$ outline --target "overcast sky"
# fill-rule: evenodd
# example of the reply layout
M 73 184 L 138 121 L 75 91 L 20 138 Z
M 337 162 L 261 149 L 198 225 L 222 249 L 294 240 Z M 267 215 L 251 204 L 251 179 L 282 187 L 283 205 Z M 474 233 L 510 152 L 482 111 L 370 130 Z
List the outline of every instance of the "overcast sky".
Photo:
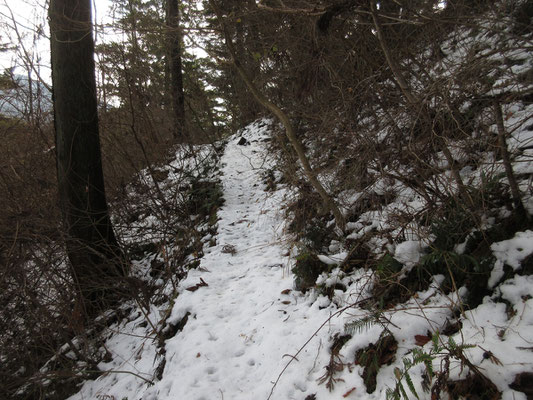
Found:
M 2 44 L 10 43 L 14 44 L 19 43 L 15 29 L 14 19 L 20 35 L 24 37 L 23 43 L 28 53 L 32 53 L 39 56 L 41 60 L 42 70 L 42 79 L 49 81 L 49 41 L 48 43 L 49 30 L 46 17 L 48 0 L 0 0 L 0 40 Z M 109 19 L 109 11 L 111 4 L 111 0 L 93 0 L 93 16 L 99 24 Z M 0 73 L 5 68 L 21 64 L 14 52 L 0 53 Z M 38 42 L 36 47 L 33 44 L 33 39 L 35 28 L 40 26 L 44 35 Z M 23 73 L 23 71 L 17 68 L 16 73 Z

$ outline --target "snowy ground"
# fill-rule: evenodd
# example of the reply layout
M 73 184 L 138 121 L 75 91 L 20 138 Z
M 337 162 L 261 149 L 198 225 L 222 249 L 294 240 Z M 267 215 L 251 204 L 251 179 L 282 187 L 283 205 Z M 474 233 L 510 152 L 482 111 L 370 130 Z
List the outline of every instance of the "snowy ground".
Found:
M 72 399 L 86 399 L 111 395 L 116 399 L 236 399 L 267 398 L 278 375 L 290 358 L 313 334 L 334 310 L 333 306 L 320 309 L 314 298 L 292 291 L 293 277 L 288 273 L 290 261 L 283 235 L 284 222 L 280 210 L 284 193 L 281 189 L 273 194 L 264 191 L 261 174 L 266 166 L 264 144 L 266 126 L 257 125 L 243 134 L 251 144 L 244 146 L 237 145 L 237 138 L 229 142 L 222 160 L 222 176 L 225 204 L 219 212 L 218 233 L 215 246 L 206 245 L 200 267 L 179 284 L 179 295 L 176 299 L 168 322 L 178 322 L 189 312 L 188 321 L 182 331 L 166 342 L 166 363 L 162 379 L 151 386 L 135 375 L 111 372 L 95 381 L 88 381 Z M 161 359 L 156 354 L 155 342 L 148 327 L 142 327 L 144 318 L 141 314 L 127 324 L 110 328 L 122 333 L 111 336 L 105 346 L 113 356 L 113 362 L 100 365 L 102 370 L 117 371 L 131 371 L 148 380 L 153 380 L 153 371 Z M 326 353 L 318 353 L 318 348 L 327 345 L 331 327 L 325 327 L 305 349 L 280 380 L 273 398 L 296 399 L 304 398 L 310 383 L 314 384 L 315 376 L 325 364 Z M 148 317 L 154 322 L 160 319 L 159 310 L 155 309 Z M 199 284 L 202 278 L 207 285 L 193 291 L 185 290 Z M 314 370 L 304 372 L 301 365 Z
M 200 266 L 179 283 L 177 296 L 171 305 L 153 306 L 145 316 L 139 311 L 128 320 L 110 327 L 105 348 L 110 356 L 98 368 L 110 372 L 93 381 L 87 381 L 72 399 L 212 400 L 289 399 L 384 399 L 387 388 L 394 388 L 398 371 L 404 367 L 402 358 L 410 358 L 414 346 L 429 353 L 433 343 L 422 338 L 440 329 L 459 307 L 461 291 L 445 296 L 436 288 L 443 276 L 435 276 L 435 285 L 419 293 L 406 303 L 384 313 L 383 320 L 398 342 L 396 357 L 379 372 L 376 392 L 367 394 L 361 373 L 363 368 L 353 362 L 356 351 L 378 340 L 383 331 L 383 323 L 356 332 L 339 353 L 335 386 L 331 392 L 319 381 L 326 371 L 335 334 L 344 332 L 346 323 L 368 316 L 368 311 L 348 306 L 367 296 L 371 284 L 370 271 L 359 270 L 349 277 L 334 269 L 332 275 L 319 277 L 319 283 L 329 287 L 341 281 L 348 291 L 334 291 L 333 301 L 312 291 L 304 295 L 293 290 L 293 277 L 289 272 L 293 264 L 281 211 L 285 189 L 266 193 L 261 175 L 267 167 L 265 141 L 268 136 L 268 126 L 260 121 L 241 131 L 241 135 L 232 137 L 221 160 L 225 205 L 218 211 L 218 231 L 215 244 L 207 237 Z M 505 305 L 488 299 L 477 309 L 463 315 L 463 331 L 455 335 L 454 342 L 478 345 L 465 351 L 466 355 L 494 381 L 506 399 L 526 399 L 525 394 L 508 389 L 516 373 L 533 368 L 533 352 L 519 350 L 530 347 L 533 340 L 533 299 L 533 280 L 529 277 L 509 279 L 501 287 L 502 297 L 508 301 L 514 313 L 506 312 Z M 177 324 L 188 315 L 183 329 L 165 342 L 165 355 L 160 354 L 154 330 L 166 314 L 171 313 L 166 323 Z M 417 365 L 410 371 L 419 398 L 431 398 L 421 387 L 423 365 Z M 469 369 L 452 359 L 449 376 L 458 379 L 465 376 Z M 503 263 L 513 245 L 508 243 L 494 247 Z M 495 363 L 485 359 L 486 349 L 505 366 L 505 370 Z M 435 354 L 433 364 L 437 372 L 444 354 Z M 517 239 L 531 241 L 530 231 Z M 241 136 L 247 139 L 248 145 L 237 145 Z M 445 346 L 450 339 L 441 335 L 440 339 Z M 157 367 L 163 373 L 157 378 Z

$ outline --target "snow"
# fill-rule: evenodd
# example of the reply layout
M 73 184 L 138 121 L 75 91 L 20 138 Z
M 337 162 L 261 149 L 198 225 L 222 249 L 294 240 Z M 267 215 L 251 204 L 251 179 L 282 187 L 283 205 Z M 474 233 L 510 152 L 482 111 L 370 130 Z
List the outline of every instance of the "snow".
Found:
M 341 253 L 326 255 L 318 255 L 319 260 L 326 264 L 331 265 L 338 265 L 342 263 L 349 253 L 345 252 L 339 252 Z
M 179 283 L 178 292 L 168 322 L 177 323 L 189 312 L 188 321 L 181 332 L 166 341 L 166 362 L 162 379 L 151 386 L 135 375 L 111 373 L 85 383 L 80 392 L 70 399 L 83 399 L 101 395 L 132 399 L 206 399 L 222 397 L 235 400 L 268 397 L 277 376 L 296 351 L 333 312 L 334 305 L 321 309 L 314 296 L 286 290 L 292 288 L 293 278 L 288 272 L 291 261 L 288 257 L 283 234 L 284 222 L 280 213 L 283 189 L 269 195 L 257 182 L 261 181 L 261 168 L 266 166 L 262 144 L 266 125 L 257 124 L 241 134 L 251 142 L 249 146 L 237 146 L 238 137 L 231 140 L 221 161 L 225 204 L 219 211 L 217 246 L 204 248 L 205 254 L 198 269 L 190 271 L 186 279 Z M 108 365 L 99 365 L 104 370 L 129 370 L 152 382 L 151 372 L 161 359 L 155 347 L 155 336 L 145 327 L 142 334 L 137 327 L 143 322 L 143 315 L 116 330 L 123 332 L 133 328 L 137 334 L 119 333 L 107 341 L 106 347 L 113 355 L 114 361 Z M 328 342 L 330 326 L 319 334 L 298 357 L 300 363 L 294 362 L 286 371 L 275 391 L 275 398 L 300 399 L 310 386 L 315 386 L 316 375 L 325 363 L 324 354 L 317 358 L 317 350 Z M 301 365 L 312 365 L 316 360 L 316 368 L 307 376 L 301 373 Z M 208 285 L 193 292 L 185 289 L 200 282 L 201 277 Z M 153 308 L 148 316 L 154 324 L 162 319 Z M 235 253 L 225 251 L 225 246 L 234 246 Z
M 30 100 L 29 96 L 30 92 L 30 84 L 27 77 L 19 75 L 13 77 L 14 83 L 18 87 L 14 89 L 6 89 L 0 90 L 0 115 L 2 115 L 14 118 L 20 118 L 27 114 L 30 107 Z M 48 114 L 52 109 L 52 97 L 49 89 L 38 81 L 31 81 L 34 99 L 31 99 L 34 108 L 42 110 L 43 114 Z M 36 93 L 40 93 L 40 98 L 37 99 Z
M 423 250 L 426 246 L 419 240 L 408 240 L 397 245 L 395 250 L 394 257 L 396 260 L 409 267 L 416 265 L 419 261 L 423 254 Z
M 460 313 L 464 329 L 452 338 L 459 344 L 473 344 L 465 352 L 468 358 L 488 375 L 503 393 L 503 398 L 525 398 L 508 387 L 516 374 L 533 366 L 533 354 L 519 350 L 533 343 L 533 298 L 533 278 L 516 276 L 500 284 L 496 290 L 514 311 L 510 314 L 498 297 L 488 298 L 477 308 L 467 311 L 462 309 L 462 300 L 467 294 L 465 287 L 445 295 L 440 289 L 445 275 L 435 275 L 431 287 L 417 293 L 406 302 L 382 311 L 380 321 L 353 335 L 338 354 L 344 366 L 336 374 L 337 383 L 331 392 L 318 382 L 330 360 L 330 349 L 335 334 L 344 334 L 346 323 L 367 317 L 375 312 L 358 306 L 361 301 L 370 297 L 374 281 L 373 270 L 362 268 L 347 274 L 338 266 L 349 256 L 341 241 L 331 241 L 328 254 L 320 254 L 319 259 L 330 266 L 332 272 L 319 275 L 317 288 L 328 288 L 334 292 L 329 298 L 316 289 L 303 294 L 293 289 L 293 277 L 290 272 L 294 262 L 294 252 L 282 212 L 286 200 L 290 195 L 289 188 L 279 185 L 276 192 L 267 192 L 262 182 L 264 170 L 274 167 L 265 148 L 269 133 L 269 121 L 258 121 L 231 137 L 221 160 L 221 178 L 225 203 L 218 211 L 217 234 L 203 234 L 204 254 L 197 269 L 191 269 L 179 283 L 172 302 L 142 310 L 133 304 L 129 318 L 110 326 L 105 345 L 109 357 L 98 366 L 109 373 L 84 383 L 71 400 L 109 398 L 134 400 L 289 399 L 302 400 L 313 394 L 319 399 L 385 399 L 387 389 L 396 386 L 395 368 L 403 368 L 402 358 L 409 357 L 419 335 L 435 334 Z M 397 355 L 390 365 L 384 365 L 378 374 L 376 391 L 368 395 L 361 375 L 364 367 L 354 364 L 354 353 L 379 339 L 385 326 L 398 342 Z M 350 237 L 360 237 L 366 232 L 391 228 L 386 213 L 423 207 L 415 193 L 397 184 L 397 199 L 382 210 L 363 213 L 357 222 L 349 222 Z M 401 232 L 405 240 L 394 243 L 376 238 L 373 243 L 393 252 L 394 258 L 409 268 L 415 266 L 432 239 L 419 228 L 413 226 Z M 497 269 L 505 263 L 516 269 L 528 254 L 533 252 L 533 231 L 518 232 L 514 238 L 494 244 L 492 250 L 497 260 L 493 285 L 500 280 Z M 429 399 L 431 395 L 422 389 L 423 365 L 418 365 L 409 371 L 420 399 Z M 155 330 L 160 328 L 165 320 L 167 325 L 183 325 L 182 329 L 169 337 L 160 348 Z M 451 377 L 464 378 L 468 370 L 452 359 Z M 484 349 L 490 349 L 506 368 L 484 360 Z M 432 362 L 436 371 L 440 369 L 444 354 L 437 354 Z M 242 136 L 248 141 L 246 145 L 237 145 Z M 440 335 L 440 340 L 446 344 L 450 338 Z M 344 197 L 359 198 L 357 192 Z M 422 348 L 428 353 L 431 341 Z M 144 268 L 141 261 L 135 268 Z M 342 284 L 346 291 L 336 289 Z
M 524 232 L 517 232 L 515 236 L 511 239 L 498 242 L 491 245 L 491 249 L 497 260 L 490 277 L 488 285 L 491 289 L 503 276 L 504 272 L 503 268 L 505 264 L 516 270 L 521 267 L 521 262 L 527 257 L 533 253 L 533 231 L 528 230 Z
M 491 248 L 496 258 L 516 270 L 520 267 L 520 262 L 533 253 L 533 231 L 528 230 L 524 232 L 517 232 L 513 238 L 492 244 Z

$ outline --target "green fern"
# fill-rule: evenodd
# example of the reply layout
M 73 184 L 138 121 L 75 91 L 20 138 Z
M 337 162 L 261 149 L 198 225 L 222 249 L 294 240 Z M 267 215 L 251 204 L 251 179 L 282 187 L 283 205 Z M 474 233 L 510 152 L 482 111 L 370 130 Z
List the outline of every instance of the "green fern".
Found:
M 387 389 L 386 394 L 387 400 L 401 400 L 402 397 L 405 400 L 409 400 L 409 397 L 402 382 L 404 380 L 409 390 L 417 400 L 419 397 L 409 372 L 410 369 L 415 366 L 422 363 L 425 365 L 428 375 L 432 378 L 434 374 L 432 363 L 436 356 L 443 351 L 444 348 L 439 344 L 439 337 L 438 332 L 433 335 L 432 340 L 433 345 L 429 353 L 424 352 L 422 349 L 414 348 L 411 353 L 411 357 L 406 357 L 402 359 L 403 365 L 403 369 L 395 368 L 396 384 L 394 389 Z
M 409 398 L 402 384 L 401 385 L 401 380 L 400 382 L 399 380 L 397 384 L 401 394 L 405 400 L 409 400 Z
M 375 322 L 371 319 L 367 317 L 362 318 L 362 319 L 349 322 L 345 324 L 345 333 L 353 336 L 356 333 L 360 333 L 365 330 L 370 328 L 371 326 L 375 324 Z
M 415 388 L 411 378 L 409 374 L 406 372 L 404 376 L 406 382 L 411 392 L 418 400 L 419 398 Z
M 438 331 L 436 334 L 432 335 L 432 338 L 431 338 L 433 346 L 432 349 L 433 352 L 436 353 L 438 352 L 440 347 L 439 342 L 439 336 Z
M 441 344 L 439 338 L 439 334 L 437 331 L 432 337 L 432 346 L 429 352 L 425 352 L 422 348 L 414 348 L 411 352 L 411 357 L 406 357 L 402 359 L 403 365 L 403 369 L 395 368 L 396 383 L 395 388 L 386 390 L 386 400 L 410 400 L 402 381 L 404 381 L 412 394 L 419 400 L 419 397 L 409 372 L 411 368 L 419 364 L 424 364 L 428 376 L 431 381 L 435 375 L 433 368 L 433 361 L 437 356 L 444 355 L 451 356 L 457 358 L 460 353 L 465 349 L 475 347 L 474 345 L 468 344 L 458 345 L 452 337 L 449 338 L 446 345 Z
M 450 337 L 448 340 L 448 346 L 451 352 L 456 351 L 458 347 L 453 337 Z
M 357 333 L 361 333 L 367 330 L 374 325 L 378 325 L 382 327 L 384 331 L 390 333 L 388 326 L 390 322 L 384 315 L 382 310 L 384 308 L 382 303 L 380 303 L 377 308 L 369 314 L 362 318 L 358 320 L 352 321 L 345 324 L 345 332 L 352 336 Z
M 399 393 L 395 390 L 388 388 L 386 391 L 386 399 L 389 400 L 401 400 Z
M 352 321 L 345 324 L 345 333 L 353 336 L 357 333 L 361 333 L 368 329 L 374 325 L 380 324 L 380 312 L 375 312 L 364 317 L 358 320 Z

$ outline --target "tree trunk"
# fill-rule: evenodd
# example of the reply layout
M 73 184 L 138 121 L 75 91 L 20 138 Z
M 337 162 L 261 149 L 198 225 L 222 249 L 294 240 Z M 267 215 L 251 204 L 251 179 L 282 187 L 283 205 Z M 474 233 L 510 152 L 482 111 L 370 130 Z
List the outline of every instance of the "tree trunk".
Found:
M 493 108 L 495 116 L 498 133 L 498 140 L 503 163 L 508 181 L 510 186 L 512 198 L 516 209 L 520 217 L 526 219 L 530 219 L 528 212 L 524 208 L 521 197 L 519 188 L 513 169 L 509 152 L 507 148 L 506 135 L 503 116 L 500 103 L 495 99 L 493 102 Z
M 60 201 L 66 233 L 66 245 L 73 275 L 85 313 L 90 314 L 103 304 L 112 286 L 113 279 L 125 274 L 122 254 L 113 231 L 107 208 L 101 159 L 97 110 L 94 57 L 94 44 L 92 35 L 90 0 L 50 0 L 49 12 L 51 39 L 51 53 L 58 184 Z
M 169 31 L 169 49 L 170 79 L 171 99 L 173 111 L 174 123 L 173 135 L 176 140 L 183 141 L 185 138 L 185 106 L 183 84 L 182 63 L 181 54 L 182 50 L 181 42 L 182 40 L 180 26 L 180 0 L 167 0 L 167 23 Z
M 240 61 L 244 69 L 252 76 L 256 77 L 260 74 L 259 63 L 251 57 L 251 51 L 246 49 L 247 45 L 246 41 L 257 41 L 256 27 L 246 24 L 246 17 L 239 22 L 235 24 L 235 52 L 240 55 Z M 250 94 L 238 73 L 232 75 L 233 80 L 232 84 L 235 90 L 239 113 L 239 119 L 247 124 L 254 121 L 260 116 L 261 108 Z M 250 4 L 243 4 L 243 6 L 254 10 Z M 234 8 L 236 12 L 240 11 L 238 6 Z M 243 3 L 249 3 L 248 0 Z M 247 25 L 245 33 L 245 24 Z

